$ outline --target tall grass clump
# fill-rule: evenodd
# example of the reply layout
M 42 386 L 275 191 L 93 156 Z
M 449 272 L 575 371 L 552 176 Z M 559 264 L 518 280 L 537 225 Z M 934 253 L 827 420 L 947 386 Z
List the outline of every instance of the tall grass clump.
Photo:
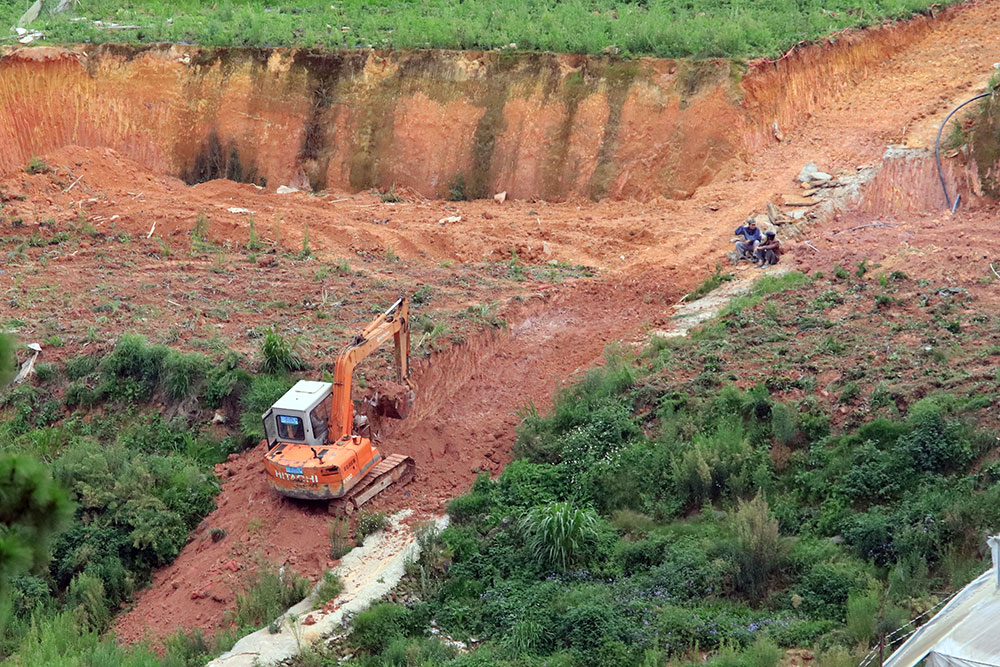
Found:
M 298 349 L 298 341 L 289 341 L 272 326 L 264 331 L 262 340 L 259 347 L 259 362 L 261 371 L 275 374 L 301 370 L 307 367 Z
M 576 508 L 566 502 L 558 502 L 534 508 L 522 519 L 520 526 L 527 546 L 539 564 L 563 571 L 582 557 L 588 545 L 597 535 L 597 517 L 593 510 Z
M 255 576 L 247 590 L 237 596 L 237 609 L 232 619 L 238 627 L 250 630 L 266 626 L 283 614 L 288 608 L 302 600 L 309 591 L 309 581 L 288 569 L 280 571 L 269 564 L 264 564 Z

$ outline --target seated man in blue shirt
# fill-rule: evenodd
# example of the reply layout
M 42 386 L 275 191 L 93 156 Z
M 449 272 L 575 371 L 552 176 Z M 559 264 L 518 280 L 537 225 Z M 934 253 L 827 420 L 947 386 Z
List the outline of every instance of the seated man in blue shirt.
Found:
M 761 242 L 762 238 L 761 232 L 753 218 L 749 217 L 744 224 L 738 227 L 734 232 L 735 236 L 744 238 L 743 240 L 735 239 L 741 259 L 753 260 L 757 245 Z

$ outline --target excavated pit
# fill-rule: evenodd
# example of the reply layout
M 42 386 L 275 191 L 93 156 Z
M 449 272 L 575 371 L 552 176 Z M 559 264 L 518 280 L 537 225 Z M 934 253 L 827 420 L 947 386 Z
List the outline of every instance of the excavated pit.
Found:
M 587 263 L 598 275 L 562 286 L 541 286 L 527 302 L 503 310 L 508 329 L 475 337 L 419 366 L 416 410 L 384 433 L 386 451 L 414 456 L 418 472 L 414 483 L 374 500 L 374 508 L 436 515 L 482 471 L 497 472 L 509 461 L 520 408 L 546 408 L 554 389 L 597 362 L 608 341 L 642 342 L 652 328 L 667 326 L 671 306 L 724 256 L 731 230 L 749 214 L 803 193 L 794 178 L 805 162 L 814 162 L 838 178 L 866 173 L 826 203 L 804 206 L 788 259 L 804 267 L 851 262 L 853 247 L 876 248 L 883 227 L 840 234 L 875 220 L 931 221 L 939 234 L 951 223 L 927 148 L 945 113 L 982 86 L 1000 55 L 1000 2 L 990 0 L 908 22 L 845 34 L 774 61 L 735 67 L 726 61 L 685 62 L 526 54 L 427 52 L 405 53 L 214 49 L 180 46 L 41 48 L 0 50 L 0 170 L 4 191 L 30 193 L 29 201 L 9 200 L 3 213 L 22 219 L 26 236 L 49 218 L 66 225 L 81 215 L 102 233 L 121 229 L 137 238 L 155 232 L 169 244 L 184 242 L 199 211 L 208 211 L 213 241 L 246 241 L 251 210 L 263 219 L 288 220 L 279 242 L 296 251 L 307 229 L 315 250 L 339 257 L 393 251 L 413 265 L 505 261 Z M 116 622 L 118 637 L 127 642 L 170 634 L 179 626 L 217 632 L 245 572 L 258 554 L 314 578 L 330 565 L 326 516 L 268 493 L 255 449 L 226 465 L 219 504 L 173 564 L 155 573 L 153 583 Z M 945 159 L 948 187 L 963 194 L 962 213 L 990 205 L 980 159 L 960 153 Z M 22 173 L 35 155 L 84 178 L 73 190 Z M 486 196 L 505 191 L 515 201 L 435 202 L 421 198 L 447 196 L 461 174 L 467 196 Z M 407 200 L 396 204 L 356 192 L 395 186 Z M 49 266 L 57 282 L 80 259 L 60 256 Z M 327 190 L 326 196 L 274 193 L 278 185 Z M 903 223 L 890 229 L 894 245 L 917 242 Z M 230 536 L 218 544 L 206 536 L 217 526 Z M 220 178 L 244 181 L 265 189 L 217 180 L 190 187 L 184 184 Z
M 368 188 L 410 187 L 428 197 L 445 197 L 458 186 L 469 197 L 486 197 L 505 190 L 513 198 L 685 198 L 730 169 L 731 158 L 754 153 L 803 122 L 873 68 L 928 31 L 932 20 L 920 17 L 905 24 L 843 34 L 820 47 L 802 49 L 777 62 L 759 62 L 744 68 L 726 60 L 684 61 L 522 53 L 417 51 L 407 52 L 210 48 L 175 45 L 2 49 L 0 71 L 0 173 L 23 167 L 31 158 L 67 145 L 110 147 L 148 169 L 194 183 L 221 178 L 275 187 L 361 191 Z

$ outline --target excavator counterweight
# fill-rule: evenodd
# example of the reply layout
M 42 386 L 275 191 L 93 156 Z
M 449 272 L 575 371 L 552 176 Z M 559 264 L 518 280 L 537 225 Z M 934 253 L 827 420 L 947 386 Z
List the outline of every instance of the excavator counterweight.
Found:
M 408 298 L 400 299 L 356 336 L 340 353 L 335 366 L 333 382 L 299 381 L 263 415 L 267 449 L 264 463 L 269 485 L 279 494 L 294 498 L 331 501 L 331 508 L 349 513 L 393 484 L 405 484 L 412 479 L 415 468 L 413 459 L 400 453 L 385 458 L 369 438 L 355 433 L 355 408 L 351 397 L 353 372 L 356 365 L 391 338 L 395 345 L 395 361 L 401 389 L 393 395 L 377 394 L 370 401 L 375 414 L 395 418 L 405 418 L 413 401 L 414 394 L 408 380 L 410 343 Z M 360 416 L 358 422 L 368 421 Z

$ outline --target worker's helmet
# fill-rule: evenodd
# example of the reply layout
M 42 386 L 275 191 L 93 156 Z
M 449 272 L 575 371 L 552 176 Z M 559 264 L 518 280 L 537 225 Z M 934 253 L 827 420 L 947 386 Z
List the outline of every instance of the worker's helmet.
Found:
M 769 237 L 774 237 L 776 234 L 777 233 L 773 230 L 768 230 L 765 235 Z

